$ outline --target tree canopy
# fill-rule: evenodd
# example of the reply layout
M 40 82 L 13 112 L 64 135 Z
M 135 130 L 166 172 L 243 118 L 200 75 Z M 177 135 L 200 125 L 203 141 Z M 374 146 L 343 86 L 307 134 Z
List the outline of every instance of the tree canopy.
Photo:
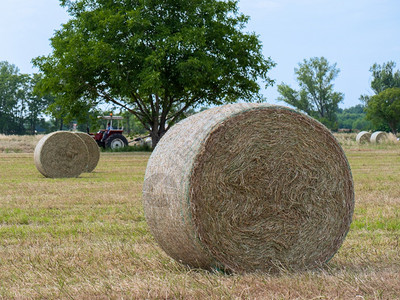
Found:
M 390 61 L 381 65 L 375 63 L 370 69 L 373 78 L 371 82 L 371 87 L 376 94 L 380 93 L 386 89 L 396 87 L 400 87 L 400 70 L 395 71 L 394 69 L 396 66 L 395 62 Z
M 367 118 L 371 120 L 375 124 L 386 123 L 390 128 L 393 133 L 396 134 L 399 128 L 400 122 L 400 88 L 394 87 L 396 88 L 389 88 L 385 89 L 378 94 L 371 97 L 366 107 Z
M 287 103 L 317 119 L 330 128 L 337 129 L 336 117 L 336 113 L 338 109 L 338 105 L 343 99 L 343 94 L 333 90 L 333 81 L 341 71 L 336 67 L 336 63 L 331 66 L 325 57 L 314 57 L 299 63 L 299 68 L 295 68 L 295 72 L 300 89 L 297 91 L 284 83 L 278 85 L 278 92 L 282 95 L 277 99 Z
M 266 87 L 273 83 L 266 73 L 275 65 L 270 58 L 265 58 L 262 53 L 262 46 L 256 34 L 243 32 L 249 18 L 238 11 L 237 1 L 201 0 L 78 0 L 74 1 L 62 0 L 61 5 L 66 7 L 72 18 L 51 38 L 52 54 L 34 59 L 34 63 L 45 75 L 41 89 L 56 95 L 56 105 L 67 107 L 69 111 L 76 111 L 83 107 L 92 107 L 104 101 L 124 109 L 135 115 L 150 133 L 155 145 L 168 128 L 176 122 L 184 112 L 199 105 L 217 105 L 241 100 L 254 101 L 261 99 L 259 81 L 263 81 Z
M 387 62 L 381 65 L 376 63 L 372 65 L 369 71 L 372 73 L 371 88 L 373 90 L 374 94 L 378 94 L 386 89 L 396 87 L 400 88 L 400 70 L 395 71 L 396 63 L 392 61 Z M 367 95 L 361 95 L 360 100 L 366 104 L 367 104 L 371 97 Z

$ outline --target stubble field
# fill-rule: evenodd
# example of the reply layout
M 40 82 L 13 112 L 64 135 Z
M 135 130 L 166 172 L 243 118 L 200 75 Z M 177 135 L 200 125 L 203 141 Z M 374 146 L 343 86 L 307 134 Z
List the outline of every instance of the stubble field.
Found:
M 352 141 L 352 136 L 339 136 L 351 165 L 355 184 L 356 206 L 351 229 L 341 249 L 324 268 L 295 274 L 283 271 L 279 274 L 228 274 L 189 269 L 170 259 L 156 244 L 146 225 L 141 202 L 141 190 L 149 153 L 102 153 L 98 167 L 92 173 L 69 179 L 46 179 L 36 169 L 33 162 L 33 153 L 12 153 L 30 151 L 28 146 L 20 151 L 0 150 L 0 189 L 0 298 L 29 298 L 118 299 L 122 298 L 193 299 L 205 298 L 210 299 L 400 299 L 400 144 L 357 146 Z

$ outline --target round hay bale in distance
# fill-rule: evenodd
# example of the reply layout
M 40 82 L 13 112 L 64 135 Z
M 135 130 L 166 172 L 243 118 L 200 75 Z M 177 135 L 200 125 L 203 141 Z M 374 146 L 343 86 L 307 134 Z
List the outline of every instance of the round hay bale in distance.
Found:
M 34 154 L 34 160 L 37 170 L 46 177 L 53 178 L 58 178 L 77 177 L 87 168 L 89 152 L 87 147 L 81 138 L 77 135 L 71 132 L 63 131 L 57 131 L 44 136 L 38 143 L 36 146 Z
M 83 132 L 78 132 L 74 133 L 76 134 L 83 140 L 86 145 L 88 149 L 88 153 L 89 153 L 87 166 L 84 172 L 88 172 L 89 173 L 93 171 L 96 167 L 99 161 L 100 157 L 100 150 L 98 145 L 94 139 L 88 134 Z
M 376 131 L 371 135 L 370 140 L 371 143 L 380 143 L 386 140 L 388 136 L 386 132 L 380 131 Z
M 180 122 L 170 129 L 160 141 L 150 157 L 146 171 L 143 192 L 143 200 L 146 220 L 156 240 L 166 253 L 176 260 L 193 267 L 209 269 L 216 267 L 239 272 L 256 271 L 275 271 L 282 267 L 293 269 L 303 269 L 317 266 L 328 261 L 340 247 L 349 229 L 354 208 L 354 192 L 351 171 L 343 150 L 328 129 L 309 117 L 288 108 L 263 104 L 242 103 L 213 108 L 194 115 Z
M 356 142 L 359 143 L 368 143 L 370 142 L 371 134 L 371 133 L 366 131 L 362 131 L 358 133 L 356 137 Z

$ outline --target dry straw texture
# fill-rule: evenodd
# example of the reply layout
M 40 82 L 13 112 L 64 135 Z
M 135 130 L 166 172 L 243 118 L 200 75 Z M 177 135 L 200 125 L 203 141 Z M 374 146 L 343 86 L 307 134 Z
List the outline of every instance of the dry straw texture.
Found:
M 349 229 L 354 207 L 353 183 L 350 169 L 343 151 L 329 130 L 318 122 L 302 114 L 286 108 L 264 104 L 250 104 L 246 103 L 217 107 L 192 116 L 175 125 L 160 141 L 149 160 L 144 182 L 143 197 L 146 219 L 155 238 L 165 252 L 175 259 L 191 266 L 205 268 L 220 267 L 238 272 L 255 271 L 274 271 L 280 268 L 299 269 L 314 267 L 329 260 L 340 247 Z
M 372 134 L 366 131 L 362 131 L 358 133 L 356 137 L 356 142 L 359 143 L 369 143 L 370 141 L 371 135 Z
M 55 178 L 76 177 L 80 175 L 84 171 L 87 166 L 88 158 L 88 149 L 82 139 L 77 135 L 70 132 L 62 131 L 57 131 L 43 137 L 38 143 L 35 149 L 34 156 L 34 161 L 37 168 L 45 177 Z
M 83 140 L 86 145 L 88 149 L 89 155 L 89 157 L 86 169 L 85 168 L 84 172 L 92 172 L 96 167 L 99 161 L 100 157 L 100 151 L 99 147 L 96 142 L 91 136 L 86 133 L 80 132 L 76 132 L 77 135 Z
M 379 143 L 384 142 L 387 138 L 388 136 L 386 132 L 381 131 L 377 131 L 372 134 L 370 139 L 371 143 Z

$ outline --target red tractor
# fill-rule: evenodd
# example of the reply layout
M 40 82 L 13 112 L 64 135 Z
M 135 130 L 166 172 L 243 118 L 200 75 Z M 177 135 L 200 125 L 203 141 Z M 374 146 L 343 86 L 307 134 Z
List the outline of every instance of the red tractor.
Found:
M 108 120 L 106 129 L 101 129 L 95 134 L 90 134 L 95 140 L 99 146 L 99 147 L 108 148 L 114 149 L 127 146 L 128 142 L 123 134 L 123 127 L 120 127 L 120 120 L 125 119 L 121 116 L 113 116 L 111 113 L 110 116 L 100 116 L 97 118 L 101 119 Z M 113 129 L 113 120 L 117 120 L 117 129 Z

